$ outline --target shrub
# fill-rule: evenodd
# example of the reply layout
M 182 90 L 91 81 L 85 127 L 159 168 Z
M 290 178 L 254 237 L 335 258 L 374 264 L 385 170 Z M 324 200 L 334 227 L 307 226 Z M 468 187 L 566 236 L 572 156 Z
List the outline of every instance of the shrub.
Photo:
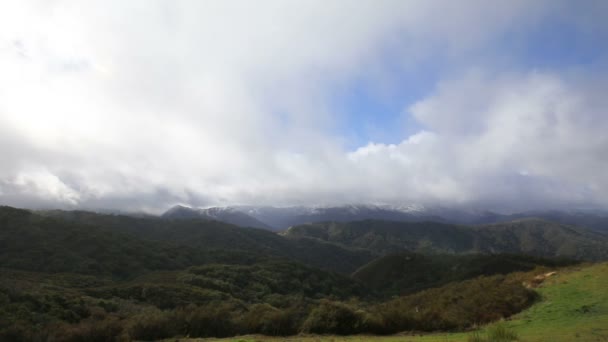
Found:
M 482 277 L 462 282 L 449 284 L 440 288 L 430 289 L 411 295 L 398 298 L 376 306 L 373 310 L 380 316 L 387 332 L 395 332 L 407 330 L 421 330 L 425 331 L 446 330 L 459 330 L 468 328 L 477 323 L 486 323 L 502 319 L 520 311 L 531 305 L 537 296 L 534 292 L 523 287 L 520 282 L 514 281 L 503 276 L 494 276 L 490 277 Z
M 322 300 L 320 304 L 310 312 L 308 317 L 302 326 L 302 331 L 307 333 L 328 334 L 333 334 L 346 335 L 359 333 L 365 331 L 365 324 L 366 320 L 365 313 L 361 311 L 357 311 L 343 303 L 330 301 L 326 300 Z
M 131 338 L 139 340 L 154 340 L 172 337 L 178 335 L 180 332 L 180 323 L 171 313 L 153 309 L 149 309 L 132 318 L 129 333 Z
M 283 309 L 279 309 L 267 304 L 256 304 L 251 306 L 247 312 L 243 314 L 239 322 L 243 333 L 256 333 L 275 336 L 283 336 L 295 334 L 297 333 L 298 324 L 296 314 L 291 308 Z
M 187 334 L 192 337 L 223 337 L 232 336 L 238 334 L 238 328 L 234 321 L 233 316 L 239 310 L 232 305 L 224 303 L 213 305 L 209 305 L 201 307 L 190 307 L 182 311 L 178 314 L 185 322 Z
M 22 322 L 17 322 L 3 329 L 0 329 L 0 341 L 11 342 L 17 342 L 28 341 L 32 340 L 32 334 L 31 330 L 26 323 Z
M 87 321 L 83 321 L 78 324 L 73 324 L 59 323 L 50 325 L 45 332 L 39 333 L 39 340 L 45 340 L 61 342 L 112 342 L 117 341 L 124 328 L 121 321 L 113 317 L 109 317 L 103 320 Z M 45 338 L 41 338 L 45 333 L 49 335 Z

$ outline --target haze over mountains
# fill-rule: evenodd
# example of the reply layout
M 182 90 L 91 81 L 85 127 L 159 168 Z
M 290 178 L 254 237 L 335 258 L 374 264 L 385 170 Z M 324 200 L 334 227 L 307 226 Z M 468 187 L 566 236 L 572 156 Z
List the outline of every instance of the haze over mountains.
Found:
M 472 225 L 505 222 L 526 218 L 537 218 L 555 222 L 589 228 L 598 231 L 608 231 L 608 213 L 596 210 L 581 210 L 561 211 L 557 210 L 533 211 L 509 214 L 501 214 L 489 211 L 464 210 L 435 207 L 428 208 L 421 205 L 398 206 L 384 205 L 356 205 L 307 207 L 303 206 L 291 207 L 248 206 L 215 207 L 203 209 L 177 205 L 163 213 L 161 217 L 168 219 L 184 219 L 199 218 L 211 220 L 216 220 L 240 226 L 261 228 L 279 231 L 297 225 L 321 222 L 346 222 L 372 219 L 377 220 L 404 222 L 419 222 L 428 221 Z
M 102 214 L 78 211 L 52 211 L 34 212 L 0 206 L 0 241 L 3 247 L 0 253 L 0 266 L 57 272 L 68 266 L 83 272 L 108 272 L 129 276 L 154 269 L 181 268 L 193 265 L 234 260 L 241 262 L 253 262 L 260 258 L 284 258 L 327 270 L 349 273 L 378 256 L 402 252 L 433 254 L 510 253 L 544 257 L 564 257 L 585 260 L 608 260 L 608 234 L 584 228 L 537 219 L 524 219 L 503 223 L 469 226 L 436 222 L 404 222 L 376 220 L 312 223 L 294 226 L 278 234 L 264 229 L 246 228 L 203 218 L 186 218 L 174 219 Z M 139 257 L 130 260 L 133 252 Z
M 2 206 L 0 221 L 4 259 L 15 260 L 11 255 L 23 255 L 17 259 L 32 265 L 59 270 L 66 263 L 77 263 L 79 269 L 89 267 L 85 260 L 99 260 L 96 254 L 125 257 L 119 246 L 127 246 L 151 255 L 180 246 L 185 248 L 178 254 L 190 255 L 185 258 L 173 256 L 159 263 L 170 265 L 176 262 L 184 267 L 182 263 L 201 264 L 221 260 L 227 255 L 237 256 L 244 252 L 251 257 L 279 257 L 301 262 L 314 267 L 349 273 L 375 257 L 400 252 L 464 254 L 479 253 L 487 254 L 510 253 L 546 257 L 565 257 L 583 260 L 608 260 L 608 236 L 605 232 L 533 218 L 483 225 L 466 225 L 432 221 L 404 222 L 373 219 L 344 222 L 335 221 L 295 225 L 279 233 L 271 232 L 265 229 L 247 228 L 212 220 L 207 217 L 181 216 L 177 218 L 157 217 L 138 217 L 77 211 L 52 211 L 32 212 Z M 142 253 L 142 259 L 136 259 L 137 267 L 147 269 L 158 263 L 147 264 L 141 260 L 152 259 Z M 53 249 L 53 240 L 59 248 Z M 180 207 L 179 213 L 188 212 Z

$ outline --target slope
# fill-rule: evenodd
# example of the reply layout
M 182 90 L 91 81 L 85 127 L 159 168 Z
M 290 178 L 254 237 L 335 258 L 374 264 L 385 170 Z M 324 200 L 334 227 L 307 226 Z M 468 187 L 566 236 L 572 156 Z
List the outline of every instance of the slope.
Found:
M 402 334 L 390 336 L 371 336 L 367 335 L 341 336 L 325 335 L 295 336 L 291 338 L 279 337 L 270 337 L 257 335 L 223 339 L 205 339 L 205 341 L 232 341 L 249 342 L 258 341 L 321 342 L 325 341 L 342 342 L 361 342 L 366 341 L 389 342 L 459 342 L 472 341 L 475 334 L 485 339 L 487 333 L 501 326 L 515 333 L 518 337 L 518 341 L 531 342 L 539 342 L 604 341 L 608 340 L 608 272 L 608 262 L 580 267 L 573 267 L 567 270 L 561 270 L 555 275 L 545 280 L 540 287 L 536 288 L 540 298 L 533 306 L 503 322 L 493 323 L 483 327 L 478 332 L 462 333 L 446 333 L 418 335 Z M 188 342 L 203 341 L 199 339 L 179 339 Z
M 102 214 L 80 211 L 57 211 L 37 213 L 5 207 L 0 209 L 0 215 L 5 212 L 7 227 L 12 227 L 10 231 L 3 228 L 0 234 L 6 235 L 2 240 L 13 247 L 13 253 L 23 253 L 42 250 L 52 250 L 44 246 L 45 236 L 58 232 L 56 237 L 66 236 L 89 241 L 85 244 L 63 245 L 71 241 L 58 240 L 51 236 L 50 241 L 54 243 L 52 251 L 64 256 L 73 250 L 91 257 L 95 255 L 94 250 L 107 251 L 108 256 L 124 256 L 126 252 L 109 252 L 121 246 L 127 249 L 133 246 L 145 246 L 148 254 L 160 253 L 151 250 L 163 251 L 168 248 L 176 250 L 179 256 L 184 259 L 180 266 L 187 266 L 205 262 L 251 263 L 261 259 L 274 258 L 284 258 L 326 270 L 344 273 L 350 273 L 374 258 L 371 252 L 359 249 L 342 247 L 322 241 L 307 238 L 287 239 L 272 232 L 261 229 L 239 227 L 221 222 L 198 219 L 170 220 Z M 27 234 L 32 235 L 32 241 L 41 243 L 29 245 Z M 19 215 L 8 215 L 9 212 L 19 212 Z M 103 248 L 94 246 L 101 243 L 105 243 Z M 21 216 L 29 218 L 24 221 L 19 221 Z M 93 233 L 102 236 L 98 239 L 93 237 Z M 170 254 L 166 254 L 167 259 L 175 258 Z M 153 263 L 154 258 L 149 258 L 149 263 Z M 21 250 L 15 246 L 23 246 Z
M 398 295 L 404 295 L 432 287 L 438 287 L 451 282 L 466 280 L 481 276 L 488 276 L 500 274 L 504 275 L 514 272 L 530 271 L 538 267 L 554 267 L 570 265 L 574 262 L 566 260 L 544 259 L 530 256 L 501 254 L 493 255 L 474 254 L 470 255 L 448 255 L 444 254 L 426 255 L 406 252 L 381 257 L 363 266 L 351 275 L 354 279 L 366 285 L 370 288 L 389 296 Z
M 585 229 L 537 219 L 527 219 L 510 222 L 481 226 L 467 226 L 428 222 L 411 223 L 368 220 L 348 223 L 329 222 L 292 227 L 284 232 L 284 236 L 294 238 L 307 237 L 351 247 L 363 248 L 382 254 L 387 254 L 405 251 L 428 253 L 501 253 L 524 254 L 542 257 L 565 257 L 586 260 L 608 260 L 608 235 Z
M 179 248 L 170 244 L 144 240 L 125 233 L 53 218 L 36 215 L 28 211 L 3 206 L 0 210 L 0 267 L 41 272 L 70 272 L 111 276 L 122 278 L 130 277 L 151 270 L 183 268 L 193 264 L 204 262 L 204 255 L 191 248 Z

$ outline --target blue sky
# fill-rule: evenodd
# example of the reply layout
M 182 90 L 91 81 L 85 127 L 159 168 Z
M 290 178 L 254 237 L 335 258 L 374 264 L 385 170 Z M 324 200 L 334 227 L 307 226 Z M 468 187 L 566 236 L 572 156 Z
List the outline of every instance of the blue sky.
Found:
M 395 55 L 388 49 L 383 55 L 383 62 L 389 75 L 390 89 L 387 93 L 380 90 L 375 79 L 355 79 L 337 91 L 332 99 L 335 111 L 342 115 L 335 133 L 344 136 L 348 149 L 364 145 L 370 142 L 396 144 L 424 128 L 406 111 L 409 107 L 433 92 L 437 83 L 448 74 L 456 74 L 469 68 L 484 67 L 489 63 L 507 70 L 522 71 L 528 70 L 562 72 L 575 69 L 582 70 L 590 69 L 606 61 L 608 45 L 608 36 L 606 32 L 596 28 L 582 27 L 568 17 L 567 8 L 560 12 L 554 12 L 539 18 L 525 29 L 515 26 L 490 40 L 484 49 L 452 60 L 441 51 L 435 51 L 427 58 L 418 62 L 414 68 L 404 68 L 399 66 L 399 55 Z M 573 4 L 569 10 L 575 11 L 577 5 Z

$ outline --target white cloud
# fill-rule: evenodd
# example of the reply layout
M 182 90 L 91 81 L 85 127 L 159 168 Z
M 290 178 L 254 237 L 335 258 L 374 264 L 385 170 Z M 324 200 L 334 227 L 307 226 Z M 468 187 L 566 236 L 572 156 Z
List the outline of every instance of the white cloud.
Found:
M 532 202 L 541 206 L 561 205 L 571 203 L 581 205 L 591 202 L 605 207 L 606 176 L 598 170 L 608 170 L 608 159 L 604 151 L 608 150 L 608 140 L 604 133 L 608 128 L 608 118 L 605 112 L 607 101 L 598 89 L 606 89 L 607 84 L 539 72 L 492 74 L 475 71 L 462 78 L 444 82 L 439 85 L 436 93 L 412 106 L 410 110 L 428 129 L 436 134 L 438 140 L 431 151 L 414 164 L 423 164 L 428 158 L 437 163 L 435 169 L 461 187 L 456 193 L 471 194 L 474 201 L 498 201 L 502 198 L 512 206 L 524 208 Z M 597 190 L 589 194 L 589 189 Z
M 371 201 L 439 201 L 464 203 L 518 193 L 509 182 L 493 191 L 487 187 L 525 169 L 528 176 L 587 187 L 594 194 L 605 190 L 606 182 L 596 169 L 606 167 L 596 156 L 605 146 L 600 133 L 602 96 L 587 94 L 598 86 L 587 86 L 584 80 L 572 85 L 559 74 L 487 72 L 491 65 L 462 77 L 452 74 L 437 87 L 437 92 L 410 108 L 412 113 L 427 129 L 393 146 L 379 141 L 349 152 L 333 129 L 340 122 L 330 105 L 333 93 L 356 79 L 379 83 L 388 73 L 383 67 L 388 55 L 406 70 L 439 53 L 455 65 L 476 65 L 485 46 L 508 30 L 524 30 L 555 9 L 553 1 L 511 1 L 500 4 L 477 0 L 449 4 L 444 1 L 241 1 L 39 1 L 6 2 L 0 5 L 0 185 L 0 202 L 39 205 L 119 206 L 133 208 L 161 208 L 175 202 L 192 202 L 197 205 L 231 203 L 305 203 Z M 563 153 L 572 154 L 573 163 L 563 163 Z M 574 119 L 582 110 L 585 120 Z

